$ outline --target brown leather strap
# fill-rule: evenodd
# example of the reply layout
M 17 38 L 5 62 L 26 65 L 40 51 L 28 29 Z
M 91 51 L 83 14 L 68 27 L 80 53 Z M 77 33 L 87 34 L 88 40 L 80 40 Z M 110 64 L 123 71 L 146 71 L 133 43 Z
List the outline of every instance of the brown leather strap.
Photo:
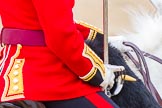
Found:
M 161 65 L 162 63 L 162 59 L 159 58 L 151 54 L 147 53 L 143 51 L 143 54 L 144 56 L 154 60 L 160 63 Z
M 159 58 L 148 53 L 142 51 L 134 44 L 130 42 L 123 42 L 123 44 L 132 48 L 136 54 L 137 55 L 138 61 L 128 52 L 126 52 L 126 54 L 132 61 L 139 70 L 140 72 L 143 77 L 145 86 L 146 86 L 157 102 L 162 106 L 162 100 L 158 92 L 154 86 L 150 79 L 149 71 L 146 61 L 144 57 L 145 56 L 157 61 L 157 62 L 162 63 L 162 60 Z M 144 70 L 143 68 L 144 66 Z

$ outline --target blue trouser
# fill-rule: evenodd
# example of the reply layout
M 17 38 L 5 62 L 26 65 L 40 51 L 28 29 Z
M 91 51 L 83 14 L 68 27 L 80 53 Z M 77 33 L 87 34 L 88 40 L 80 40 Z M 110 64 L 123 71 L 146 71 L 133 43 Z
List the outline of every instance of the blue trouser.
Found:
M 119 106 L 118 106 L 109 98 L 103 93 L 105 92 L 99 92 L 91 94 L 90 94 L 86 96 L 72 99 L 59 101 L 52 101 L 44 102 L 44 103 L 46 107 L 47 108 L 119 108 Z

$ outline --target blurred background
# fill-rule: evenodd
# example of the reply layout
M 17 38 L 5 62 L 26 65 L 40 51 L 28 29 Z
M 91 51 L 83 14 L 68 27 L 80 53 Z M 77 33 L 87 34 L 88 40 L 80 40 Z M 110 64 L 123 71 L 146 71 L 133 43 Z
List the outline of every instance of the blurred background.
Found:
M 139 12 L 140 7 L 146 9 L 151 12 L 154 12 L 155 10 L 153 6 L 149 0 L 108 0 L 108 30 L 109 35 L 115 35 L 118 33 L 122 32 L 123 29 L 126 29 L 131 31 L 131 26 L 129 17 L 130 17 L 128 13 L 126 12 L 128 8 L 133 8 L 131 9 L 138 10 Z M 74 16 L 76 20 L 80 20 L 86 22 L 95 26 L 102 29 L 103 27 L 103 0 L 76 0 L 76 1 L 74 9 Z

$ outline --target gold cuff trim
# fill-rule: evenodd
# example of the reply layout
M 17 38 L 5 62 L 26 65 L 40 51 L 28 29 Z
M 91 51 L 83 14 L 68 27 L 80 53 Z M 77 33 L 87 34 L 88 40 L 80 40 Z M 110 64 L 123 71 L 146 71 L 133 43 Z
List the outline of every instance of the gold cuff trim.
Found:
M 85 81 L 89 81 L 91 79 L 96 75 L 97 70 L 98 69 L 93 67 L 89 73 L 82 77 L 80 77 L 81 79 Z
M 82 55 L 87 58 L 91 60 L 89 61 L 91 61 L 93 66 L 89 73 L 82 77 L 79 77 L 82 79 L 87 81 L 90 80 L 96 73 L 98 68 L 99 70 L 100 71 L 102 76 L 105 76 L 105 72 L 103 62 L 92 50 L 87 46 L 89 45 L 84 44 L 84 49 Z

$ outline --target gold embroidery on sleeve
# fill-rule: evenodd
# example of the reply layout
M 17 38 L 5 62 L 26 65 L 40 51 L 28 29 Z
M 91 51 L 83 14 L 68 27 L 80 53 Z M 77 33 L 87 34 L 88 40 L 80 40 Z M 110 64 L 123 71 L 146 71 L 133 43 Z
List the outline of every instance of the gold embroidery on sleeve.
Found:
M 87 39 L 89 40 L 93 40 L 92 41 L 96 38 L 97 32 L 98 31 L 92 30 L 91 29 Z
M 97 31 L 99 33 L 103 34 L 102 30 L 92 25 L 82 21 L 77 21 L 77 23 L 91 29 Z
M 82 21 L 76 21 L 77 23 L 84 26 L 88 28 L 90 28 L 90 32 L 87 39 L 90 40 L 94 40 L 96 37 L 97 33 L 99 33 L 103 34 L 102 30 L 94 26 Z
M 88 74 L 82 77 L 79 78 L 83 79 L 81 80 L 88 81 L 92 78 L 93 78 L 93 77 L 96 73 L 97 72 L 97 68 L 93 67 L 92 68 Z
M 93 66 L 90 72 L 86 75 L 82 77 L 79 77 L 85 81 L 89 81 L 96 73 L 98 68 L 99 70 L 100 71 L 102 76 L 104 76 L 105 72 L 104 74 L 104 68 L 103 61 L 89 48 L 85 43 L 84 48 L 82 55 L 87 58 L 90 59 L 93 65 Z

